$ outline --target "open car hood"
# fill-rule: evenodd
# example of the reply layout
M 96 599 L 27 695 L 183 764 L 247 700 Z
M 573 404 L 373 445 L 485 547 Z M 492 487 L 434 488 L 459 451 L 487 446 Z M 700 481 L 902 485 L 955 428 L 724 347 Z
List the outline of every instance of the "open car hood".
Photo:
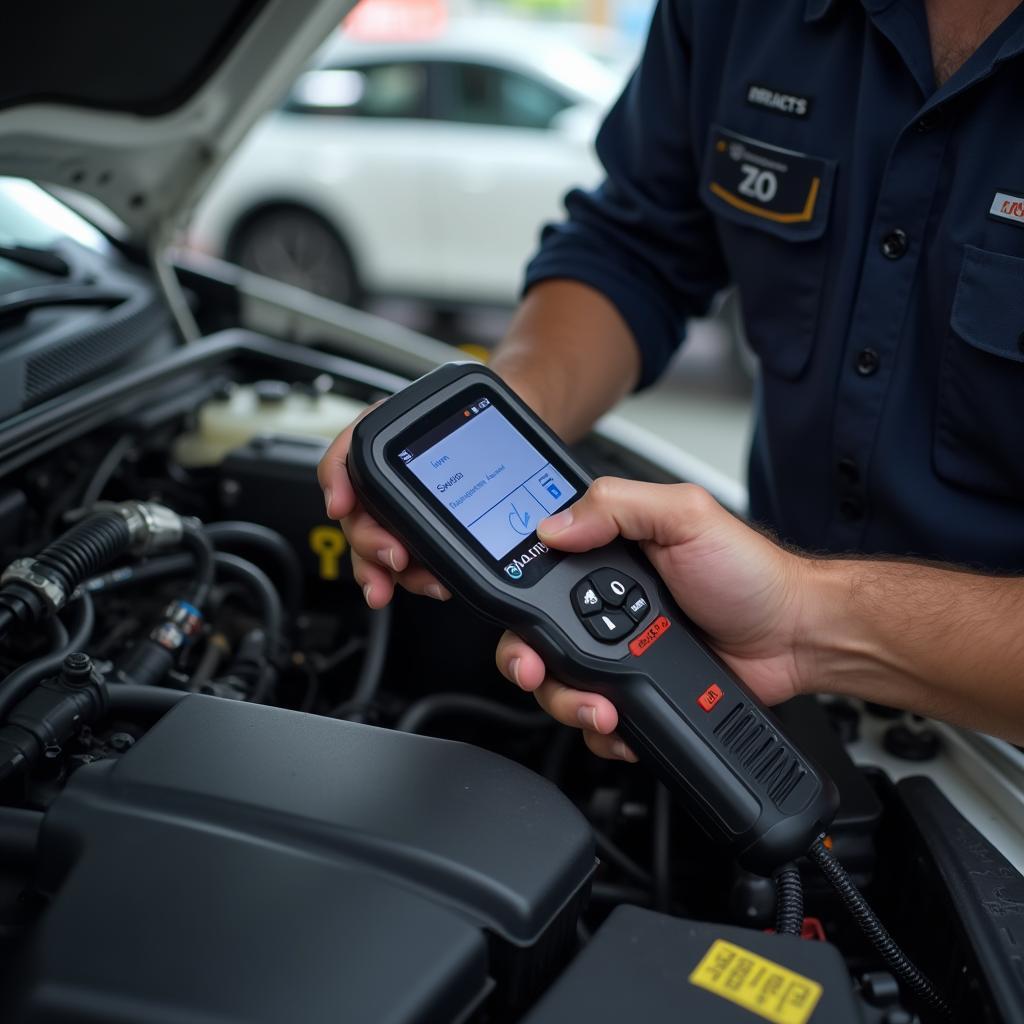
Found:
M 280 98 L 315 48 L 333 31 L 355 0 L 145 0 L 108 0 L 103 4 L 15 5 L 5 12 L 5 26 L 0 43 L 0 173 L 76 190 L 99 201 L 126 223 L 133 235 L 155 240 L 178 221 L 256 119 Z

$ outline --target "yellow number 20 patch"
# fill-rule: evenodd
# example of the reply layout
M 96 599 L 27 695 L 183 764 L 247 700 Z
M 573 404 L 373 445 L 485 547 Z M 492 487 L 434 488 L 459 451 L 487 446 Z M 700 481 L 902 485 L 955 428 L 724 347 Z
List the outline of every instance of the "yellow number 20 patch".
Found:
M 688 978 L 691 983 L 732 1002 L 775 1024 L 806 1024 L 820 999 L 823 990 L 820 984 L 743 948 L 723 940 L 716 940 Z

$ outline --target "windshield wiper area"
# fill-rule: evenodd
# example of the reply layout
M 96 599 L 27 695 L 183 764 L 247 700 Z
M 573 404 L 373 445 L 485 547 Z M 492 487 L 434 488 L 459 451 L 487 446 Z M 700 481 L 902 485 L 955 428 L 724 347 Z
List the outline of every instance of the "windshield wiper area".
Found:
M 0 297 L 0 327 L 7 326 L 10 322 L 22 320 L 32 310 L 48 306 L 67 305 L 81 305 L 111 307 L 126 301 L 128 296 L 122 292 L 108 290 L 99 290 L 95 286 L 63 284 L 26 288 Z
M 61 257 L 54 252 L 50 250 L 21 245 L 8 246 L 0 244 L 0 257 L 57 276 L 67 276 L 70 271 L 68 263 Z

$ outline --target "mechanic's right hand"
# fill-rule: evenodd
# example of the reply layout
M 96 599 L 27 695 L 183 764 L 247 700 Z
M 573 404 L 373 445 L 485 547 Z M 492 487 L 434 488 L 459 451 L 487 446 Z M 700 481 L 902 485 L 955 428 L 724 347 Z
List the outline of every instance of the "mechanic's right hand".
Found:
M 405 546 L 374 520 L 360 504 L 352 486 L 346 463 L 355 425 L 376 406 L 370 406 L 338 436 L 328 449 L 318 465 L 317 476 L 324 494 L 327 516 L 339 522 L 351 548 L 353 573 L 370 608 L 379 608 L 391 601 L 396 583 L 411 592 L 446 601 L 450 595 L 434 576 L 412 560 Z
M 696 623 L 722 658 L 767 705 L 776 704 L 808 688 L 817 671 L 809 659 L 806 573 L 811 562 L 780 547 L 727 512 L 707 492 L 690 484 L 662 485 L 602 477 L 575 505 L 540 522 L 537 535 L 550 547 L 577 553 L 605 546 L 617 536 L 638 542 L 682 609 Z M 561 723 L 583 729 L 588 747 L 601 757 L 636 760 L 615 731 L 619 720 L 614 704 L 596 693 L 574 689 L 549 676 L 540 656 L 519 637 L 507 632 L 499 643 L 496 659 L 499 670 L 522 689 L 533 693 L 542 707 Z

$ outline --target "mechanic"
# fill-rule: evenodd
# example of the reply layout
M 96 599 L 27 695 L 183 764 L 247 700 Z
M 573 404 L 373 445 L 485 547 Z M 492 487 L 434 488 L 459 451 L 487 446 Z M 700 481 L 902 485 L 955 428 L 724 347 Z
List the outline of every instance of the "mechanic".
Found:
M 567 197 L 568 220 L 546 229 L 540 251 L 527 269 L 524 303 L 490 364 L 567 441 L 580 437 L 629 390 L 655 381 L 678 345 L 687 317 L 704 315 L 726 284 L 738 285 L 749 339 L 760 359 L 756 426 L 749 469 L 750 515 L 790 545 L 817 552 L 917 556 L 1001 572 L 1024 569 L 1024 466 L 1017 415 L 1024 377 L 1024 137 L 1019 102 L 1024 92 L 1024 7 L 1014 0 L 663 0 L 656 10 L 642 62 L 598 135 L 597 150 L 608 175 L 600 189 Z M 357 505 L 344 469 L 348 431 L 334 442 L 319 470 L 329 515 L 340 518 L 353 547 L 353 569 L 372 607 L 388 602 L 395 582 L 442 599 L 445 590 Z M 852 616 L 857 596 L 880 599 L 881 615 L 908 622 L 924 637 L 939 608 L 972 602 L 979 576 L 871 563 L 880 593 L 859 583 L 839 589 Z M 925 694 L 928 662 L 901 685 L 877 685 L 874 698 L 966 722 L 982 722 L 947 686 Z M 542 704 L 569 722 L 580 708 L 593 733 L 607 734 L 613 711 L 550 680 L 534 690 Z M 1012 693 L 989 693 L 1000 675 L 975 671 L 964 676 L 991 697 L 983 727 L 1007 733 Z M 506 637 L 500 663 L 526 687 L 538 683 L 539 659 Z M 849 693 L 871 685 L 830 669 L 818 682 Z M 999 615 L 999 606 L 962 617 L 975 655 L 985 614 Z M 591 734 L 589 742 L 605 754 L 623 750 Z M 790 686 L 813 685 L 802 666 Z M 671 501 L 648 512 L 671 519 Z

